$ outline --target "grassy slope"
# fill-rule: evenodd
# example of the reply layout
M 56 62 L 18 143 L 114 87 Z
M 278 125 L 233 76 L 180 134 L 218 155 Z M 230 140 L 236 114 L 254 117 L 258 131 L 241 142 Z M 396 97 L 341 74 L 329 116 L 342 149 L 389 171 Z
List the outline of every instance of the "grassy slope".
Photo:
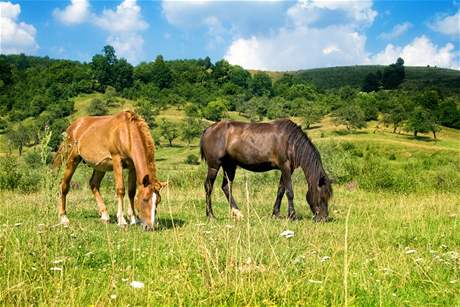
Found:
M 296 172 L 294 178 L 297 213 L 304 218 L 300 221 L 274 220 L 270 217 L 279 174 L 275 172 L 256 174 L 238 170 L 233 192 L 246 218 L 238 223 L 230 218 L 227 203 L 219 187 L 221 178 L 217 179 L 213 198 L 217 221 L 209 223 L 205 218 L 203 182 L 206 170 L 204 165 L 190 166 L 182 162 L 189 153 L 199 154 L 197 146 L 187 147 L 179 144 L 171 148 L 162 145 L 157 151 L 158 172 L 161 179 L 170 181 L 170 185 L 162 194 L 158 232 L 145 233 L 135 226 L 123 231 L 114 224 L 103 225 L 98 222 L 95 202 L 86 184 L 92 171 L 83 165 L 78 168 L 74 180 L 81 187 L 70 192 L 68 209 L 71 226 L 67 229 L 57 226 L 56 208 L 57 188 L 28 195 L 0 191 L 0 301 L 5 304 L 88 305 L 105 305 L 111 303 L 122 305 L 167 305 L 174 304 L 207 305 L 301 304 L 310 305 L 425 305 L 430 304 L 459 305 L 460 265 L 458 255 L 460 251 L 460 202 L 458 192 L 393 193 L 373 192 L 336 185 L 331 208 L 332 223 L 316 225 L 310 221 L 311 214 L 304 200 L 306 189 L 301 173 Z M 458 155 L 460 147 L 459 131 L 444 128 L 440 133 L 438 142 L 412 140 L 408 135 L 395 135 L 383 130 L 374 133 L 372 128 L 357 134 L 344 134 L 327 119 L 308 133 L 315 143 L 350 141 L 357 144 L 378 146 L 403 158 L 440 151 Z M 112 175 L 108 173 L 101 191 L 111 214 L 115 216 L 115 201 Z M 175 110 L 168 110 L 161 115 L 177 121 L 183 116 Z M 279 233 L 286 229 L 294 230 L 296 236 L 290 239 L 280 238 Z M 132 280 L 141 281 L 146 285 L 144 289 L 134 289 L 129 284 Z M 50 177 L 50 182 L 56 185 L 56 179 Z M 281 209 L 286 210 L 285 199 Z
M 371 72 L 374 73 L 378 70 L 383 71 L 386 66 L 378 65 L 361 65 L 357 66 L 348 66 L 321 68 L 286 72 L 298 75 L 303 79 L 311 82 L 319 88 L 324 89 L 338 88 L 342 86 L 349 85 L 353 87 L 361 88 L 366 75 Z M 454 93 L 459 94 L 460 82 L 460 71 L 456 70 L 433 67 L 423 67 L 405 66 L 406 77 L 401 87 L 415 89 L 433 86 L 434 87 L 445 89 Z M 279 79 L 284 73 L 283 72 L 266 72 L 275 80 Z M 253 74 L 258 71 L 250 71 Z

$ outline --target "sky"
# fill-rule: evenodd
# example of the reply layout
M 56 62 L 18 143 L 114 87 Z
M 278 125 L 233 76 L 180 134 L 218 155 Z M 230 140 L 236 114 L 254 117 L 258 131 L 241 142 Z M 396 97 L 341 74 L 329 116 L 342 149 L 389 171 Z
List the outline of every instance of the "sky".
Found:
M 214 62 L 223 58 L 230 62 L 248 69 L 256 69 L 281 71 L 336 66 L 394 63 L 398 57 L 403 57 L 407 66 L 433 66 L 460 69 L 460 0 L 448 1 L 441 0 L 431 1 L 375 1 L 367 0 L 353 1 L 337 0 L 333 1 L 313 0 L 289 1 L 213 1 L 209 0 L 193 1 L 141 1 L 131 0 L 109 1 L 81 0 L 43 1 L 39 0 L 17 1 L 0 1 L 0 54 L 25 54 L 77 60 L 87 62 L 107 44 L 114 46 L 118 56 L 126 58 L 133 65 L 154 60 L 159 53 L 166 59 L 185 59 L 210 57 Z

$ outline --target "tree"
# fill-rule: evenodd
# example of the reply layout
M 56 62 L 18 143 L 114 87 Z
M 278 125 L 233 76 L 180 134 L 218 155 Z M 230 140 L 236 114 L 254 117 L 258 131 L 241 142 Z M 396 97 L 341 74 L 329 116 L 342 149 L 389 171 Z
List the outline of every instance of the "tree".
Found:
M 200 109 L 196 104 L 192 103 L 187 103 L 184 108 L 185 113 L 187 117 L 194 117 L 192 118 L 200 117 L 200 113 L 201 113 Z
M 162 55 L 158 55 L 155 60 L 152 67 L 152 80 L 156 86 L 160 89 L 170 88 L 171 87 L 173 82 L 173 78 L 172 73 L 169 67 L 165 63 Z
M 172 143 L 174 139 L 175 139 L 179 136 L 179 132 L 175 124 L 171 122 L 164 119 L 162 119 L 159 125 L 159 129 L 160 135 L 164 138 L 169 142 L 169 146 L 172 147 Z
M 88 115 L 99 116 L 108 114 L 108 107 L 106 101 L 102 99 L 98 98 L 93 98 L 87 108 Z
M 425 133 L 432 130 L 434 123 L 430 114 L 424 108 L 420 106 L 416 106 L 410 114 L 406 124 L 406 129 L 413 132 L 414 137 L 417 137 L 417 133 Z
M 267 113 L 267 108 L 270 102 L 269 98 L 265 96 L 260 97 L 254 96 L 249 100 L 243 106 L 242 112 L 252 121 L 258 121 L 262 120 Z
M 398 58 L 396 62 L 396 63 L 390 65 L 384 69 L 382 80 L 383 87 L 386 89 L 395 89 L 404 81 L 405 75 L 404 61 L 402 58 Z
M 460 129 L 460 110 L 456 103 L 455 103 L 454 99 L 447 99 L 440 103 L 437 114 L 438 112 L 439 123 L 445 126 Z
M 339 124 L 343 124 L 346 125 L 347 130 L 358 129 L 366 127 L 365 116 L 364 112 L 356 102 L 353 102 L 345 104 L 334 112 L 335 121 Z
M 300 115 L 303 117 L 303 122 L 306 129 L 309 129 L 311 125 L 315 123 L 320 121 L 323 115 L 323 111 L 321 107 L 318 103 L 308 102 L 306 102 L 301 109 Z
M 27 130 L 25 126 L 23 126 L 21 122 L 17 127 L 13 127 L 9 128 L 6 134 L 6 137 L 10 146 L 11 146 L 18 149 L 19 156 L 21 156 L 23 151 L 24 146 L 29 142 L 30 138 L 30 131 Z
M 159 112 L 158 108 L 153 107 L 151 103 L 148 100 L 144 99 L 140 99 L 135 110 L 137 114 L 139 114 L 145 121 L 149 126 L 151 130 L 152 129 L 156 127 L 156 122 L 155 118 L 159 113 Z
M 382 75 L 380 70 L 378 70 L 377 73 L 372 73 L 372 72 L 366 75 L 362 89 L 365 92 L 369 92 L 378 91 L 382 85 Z
M 218 121 L 222 119 L 225 115 L 228 109 L 227 108 L 227 101 L 222 98 L 217 98 L 217 99 L 210 102 L 208 104 L 203 110 L 203 114 L 206 119 L 214 121 Z
M 190 146 L 190 144 L 193 140 L 201 135 L 203 129 L 201 120 L 193 117 L 187 117 L 184 123 L 182 124 L 181 129 L 181 139 L 187 142 L 188 146 Z
M 278 97 L 271 98 L 267 109 L 267 116 L 269 119 L 273 119 L 282 118 L 289 116 L 287 101 L 282 97 Z
M 267 73 L 263 72 L 257 72 L 253 77 L 251 84 L 251 88 L 253 95 L 258 96 L 271 96 L 273 92 L 272 81 L 270 77 Z

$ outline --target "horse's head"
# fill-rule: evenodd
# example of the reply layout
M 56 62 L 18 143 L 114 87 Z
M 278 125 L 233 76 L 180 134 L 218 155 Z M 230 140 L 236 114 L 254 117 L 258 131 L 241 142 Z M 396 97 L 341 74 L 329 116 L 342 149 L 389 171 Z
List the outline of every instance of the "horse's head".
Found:
M 315 222 L 326 222 L 328 219 L 328 202 L 332 195 L 332 191 L 331 180 L 326 176 L 322 176 L 314 183 L 310 184 L 306 197 L 306 199 L 310 207 L 313 214 L 313 218 Z
M 147 174 L 143 179 L 142 183 L 138 189 L 137 200 L 136 206 L 138 211 L 145 230 L 153 230 L 154 228 L 155 218 L 158 205 L 161 200 L 160 193 L 161 189 L 168 184 L 150 178 Z

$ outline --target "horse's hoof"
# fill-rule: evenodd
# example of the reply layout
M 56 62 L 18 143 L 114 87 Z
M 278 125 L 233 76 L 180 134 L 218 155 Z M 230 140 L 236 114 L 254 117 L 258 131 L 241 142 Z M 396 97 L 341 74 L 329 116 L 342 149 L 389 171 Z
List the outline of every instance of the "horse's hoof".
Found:
M 103 224 L 107 224 L 110 223 L 110 217 L 107 212 L 106 210 L 105 212 L 103 212 L 101 213 L 101 217 L 100 219 Z
M 64 226 L 64 227 L 68 227 L 70 222 L 68 218 L 66 218 L 68 217 L 64 215 L 60 217 L 60 224 Z
M 136 225 L 140 224 L 140 220 L 137 218 L 133 216 L 133 217 L 130 218 L 130 225 Z
M 231 210 L 231 214 L 236 220 L 240 220 L 244 218 L 244 216 L 241 212 L 240 210 L 233 208 Z
M 289 220 L 294 221 L 298 219 L 295 213 L 291 213 L 293 214 L 289 214 L 288 217 Z

